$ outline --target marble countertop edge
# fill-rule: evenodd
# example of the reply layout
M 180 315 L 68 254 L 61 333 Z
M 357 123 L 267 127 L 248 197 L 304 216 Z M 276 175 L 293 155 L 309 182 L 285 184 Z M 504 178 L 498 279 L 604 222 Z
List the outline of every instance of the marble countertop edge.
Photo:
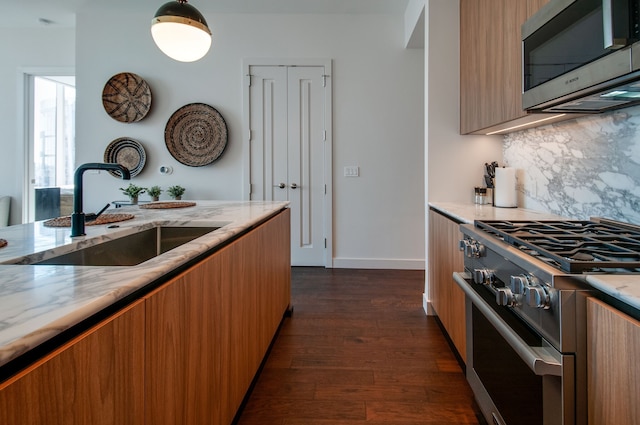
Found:
M 495 207 L 489 204 L 482 205 L 471 203 L 443 202 L 434 201 L 427 203 L 430 207 L 462 223 L 473 224 L 474 220 L 544 220 L 565 219 L 567 218 L 555 214 L 521 208 L 505 208 Z

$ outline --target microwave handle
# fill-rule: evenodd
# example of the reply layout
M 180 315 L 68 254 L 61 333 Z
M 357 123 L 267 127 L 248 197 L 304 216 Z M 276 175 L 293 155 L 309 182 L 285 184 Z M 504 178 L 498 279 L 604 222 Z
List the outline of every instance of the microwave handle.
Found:
M 531 347 L 518 335 L 514 332 L 504 320 L 494 312 L 480 296 L 471 288 L 470 277 L 469 273 L 453 273 L 453 278 L 465 293 L 465 294 L 506 341 L 536 375 L 541 376 L 549 375 L 554 376 L 563 376 L 563 368 L 561 355 L 559 359 L 553 356 L 550 350 L 543 347 Z
M 624 47 L 629 44 L 629 24 L 627 20 L 629 5 L 629 0 L 602 0 L 604 48 L 608 50 L 616 50 Z

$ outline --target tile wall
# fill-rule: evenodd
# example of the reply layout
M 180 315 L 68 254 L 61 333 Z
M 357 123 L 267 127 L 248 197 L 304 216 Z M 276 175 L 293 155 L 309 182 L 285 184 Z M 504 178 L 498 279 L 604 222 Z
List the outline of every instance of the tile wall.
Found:
M 553 213 L 576 219 L 587 219 L 591 217 L 605 217 L 632 223 L 640 224 L 640 106 L 600 115 L 589 116 L 507 135 L 504 139 L 504 164 L 517 169 L 519 206 Z

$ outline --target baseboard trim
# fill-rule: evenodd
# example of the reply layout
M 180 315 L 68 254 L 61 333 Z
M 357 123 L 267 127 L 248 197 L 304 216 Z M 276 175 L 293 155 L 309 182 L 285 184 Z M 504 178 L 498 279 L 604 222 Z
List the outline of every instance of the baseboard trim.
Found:
M 426 293 L 423 293 L 423 309 L 428 316 L 434 316 L 437 314 L 436 313 L 430 301 L 429 301 Z
M 425 270 L 425 259 L 383 259 L 373 258 L 369 259 L 365 258 L 333 258 L 333 268 L 364 269 L 386 269 L 409 270 Z

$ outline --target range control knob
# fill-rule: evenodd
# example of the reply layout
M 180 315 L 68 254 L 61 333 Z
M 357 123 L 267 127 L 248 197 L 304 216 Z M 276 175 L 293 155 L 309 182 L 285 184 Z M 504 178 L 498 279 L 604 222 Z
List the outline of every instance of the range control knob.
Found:
M 516 299 L 510 288 L 502 287 L 504 288 L 497 288 L 496 297 L 496 301 L 498 305 L 512 307 L 516 305 Z
M 532 285 L 524 287 L 524 299 L 527 305 L 533 308 L 550 309 L 550 296 L 546 289 L 542 286 L 536 285 Z
M 470 257 L 471 242 L 470 241 L 466 239 L 463 239 L 459 241 L 459 250 L 464 252 L 465 256 Z
M 490 270 L 486 269 L 474 269 L 473 274 L 473 279 L 474 283 L 479 284 L 487 285 L 491 284 L 495 282 L 495 277 L 494 273 Z
M 464 252 L 465 256 L 469 258 L 479 258 L 485 255 L 485 247 L 477 241 L 472 239 L 464 239 L 459 241 L 459 250 Z
M 479 258 L 485 256 L 485 246 L 480 243 L 476 241 L 472 246 L 471 251 L 471 256 L 475 258 Z
M 516 276 L 510 276 L 510 288 L 514 294 L 524 294 L 524 288 L 529 285 L 529 279 L 524 275 L 520 275 Z

